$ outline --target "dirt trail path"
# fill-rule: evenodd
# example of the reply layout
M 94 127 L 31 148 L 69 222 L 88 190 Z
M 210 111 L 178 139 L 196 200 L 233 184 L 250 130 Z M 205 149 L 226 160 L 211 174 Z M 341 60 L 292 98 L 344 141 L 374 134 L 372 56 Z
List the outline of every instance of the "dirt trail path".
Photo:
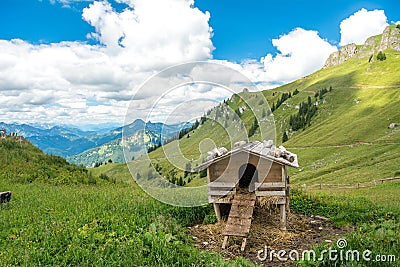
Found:
M 398 142 L 355 142 L 357 143 L 347 144 L 332 145 L 310 146 L 305 146 L 297 147 L 293 146 L 292 148 L 291 146 L 285 147 L 289 150 L 294 149 L 304 149 L 323 148 L 331 148 L 348 147 L 352 147 L 362 145 L 400 145 L 400 143 Z

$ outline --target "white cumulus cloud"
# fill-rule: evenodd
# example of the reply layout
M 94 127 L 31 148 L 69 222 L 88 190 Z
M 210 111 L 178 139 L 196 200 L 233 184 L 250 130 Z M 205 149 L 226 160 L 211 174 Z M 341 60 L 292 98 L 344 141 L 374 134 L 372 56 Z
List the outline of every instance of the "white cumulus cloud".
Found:
M 339 44 L 342 46 L 352 43 L 359 44 L 363 44 L 367 38 L 374 35 L 381 34 L 387 25 L 387 18 L 383 10 L 375 10 L 369 11 L 363 8 L 356 12 L 341 22 L 340 27 L 341 39 Z
M 208 23 L 211 14 L 203 12 L 193 6 L 193 0 L 118 0 L 128 6 L 122 11 L 115 10 L 109 2 L 105 0 L 92 2 L 82 13 L 82 18 L 95 28 L 95 33 L 88 33 L 88 37 L 98 39 L 99 45 L 91 45 L 80 42 L 65 42 L 35 45 L 22 40 L 0 40 L 0 115 L 0 121 L 19 121 L 24 122 L 45 121 L 55 123 L 87 123 L 111 121 L 123 121 L 127 106 L 135 90 L 151 75 L 170 65 L 184 62 L 210 59 L 214 48 L 211 40 L 212 30 Z M 72 0 L 59 0 L 65 4 L 72 3 Z M 142 115 L 139 111 L 138 118 Z
M 243 61 L 242 67 L 247 75 L 256 81 L 262 81 L 268 86 L 272 86 L 292 81 L 309 74 L 321 68 L 330 54 L 338 49 L 325 40 L 320 37 L 317 31 L 307 30 L 301 28 L 297 28 L 286 34 L 281 36 L 277 39 L 272 40 L 273 44 L 279 52 L 275 56 L 269 53 L 258 61 L 253 60 Z
M 214 47 L 211 42 L 212 30 L 208 23 L 210 16 L 208 12 L 203 13 L 198 9 L 193 7 L 193 0 L 130 0 L 132 1 L 123 1 L 131 7 L 117 13 L 108 2 L 95 2 L 83 10 L 83 18 L 95 28 L 97 32 L 92 35 L 105 45 L 109 54 L 114 56 L 120 63 L 129 66 L 133 64 L 140 69 L 147 68 L 151 69 L 170 66 L 170 65 L 192 60 L 202 60 L 211 58 Z

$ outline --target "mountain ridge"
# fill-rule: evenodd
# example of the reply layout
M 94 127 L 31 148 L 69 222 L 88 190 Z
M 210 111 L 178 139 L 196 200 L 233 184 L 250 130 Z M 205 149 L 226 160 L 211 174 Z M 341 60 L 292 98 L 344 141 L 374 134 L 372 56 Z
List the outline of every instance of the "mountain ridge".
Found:
M 74 155 L 82 158 L 81 154 L 86 152 L 91 154 L 95 150 L 104 150 L 106 146 L 115 147 L 120 146 L 123 130 L 125 135 L 134 135 L 139 131 L 146 128 L 148 133 L 149 147 L 170 138 L 178 132 L 187 123 L 179 123 L 171 125 L 156 122 L 156 123 L 149 122 L 145 123 L 142 119 L 137 119 L 130 124 L 118 127 L 105 131 L 101 130 L 97 131 L 85 131 L 78 128 L 62 125 L 32 125 L 24 123 L 8 123 L 0 122 L 0 129 L 5 129 L 7 133 L 15 133 L 20 136 L 24 136 L 28 140 L 34 145 L 42 149 L 45 153 L 60 156 L 67 158 L 72 162 L 79 165 L 84 163 L 74 159 Z M 112 150 L 102 162 L 106 161 L 110 159 L 119 162 L 125 161 L 122 156 L 122 152 L 112 157 Z M 83 164 L 90 167 L 97 161 L 91 160 L 91 164 Z M 165 136 L 158 136 L 162 131 L 166 132 Z M 134 154 L 138 156 L 144 152 Z
M 4 129 L 9 133 L 14 132 L 21 136 L 23 136 L 33 144 L 41 149 L 46 153 L 65 157 L 80 153 L 95 146 L 111 140 L 112 139 L 107 139 L 107 134 L 98 135 L 95 131 L 84 131 L 74 127 L 62 126 L 52 126 L 49 128 L 42 128 L 39 126 L 33 126 L 29 124 L 5 123 L 0 121 L 0 129 Z
M 327 68 L 339 65 L 343 63 L 349 59 L 355 57 L 359 58 L 363 58 L 370 57 L 370 60 L 374 60 L 373 56 L 379 52 L 388 49 L 392 49 L 396 51 L 400 51 L 400 26 L 392 25 L 386 27 L 382 34 L 377 35 L 367 38 L 363 45 L 357 45 L 353 43 L 345 45 L 340 49 L 332 53 L 328 58 L 325 63 L 323 68 Z
M 153 123 L 149 121 L 147 123 L 140 119 L 136 119 L 133 123 L 118 128 L 114 130 L 119 136 L 98 146 L 93 147 L 78 154 L 68 157 L 67 160 L 72 163 L 89 167 L 93 167 L 97 163 L 101 163 L 109 161 L 116 162 L 124 162 L 139 157 L 147 152 L 148 149 L 164 143 L 177 135 L 179 131 L 191 125 L 190 123 L 179 123 L 170 125 L 159 122 Z M 129 159 L 125 159 L 124 150 L 129 151 Z M 122 142 L 122 135 L 124 135 L 124 139 Z

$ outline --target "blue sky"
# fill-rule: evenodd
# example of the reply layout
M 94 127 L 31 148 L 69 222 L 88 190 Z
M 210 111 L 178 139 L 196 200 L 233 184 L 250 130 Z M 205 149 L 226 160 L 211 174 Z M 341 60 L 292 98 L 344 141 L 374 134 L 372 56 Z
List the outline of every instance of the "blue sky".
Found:
M 86 2 L 75 4 L 79 9 L 63 8 L 61 4 L 52 4 L 47 0 L 42 1 L 36 0 L 2 0 L 0 3 L 1 16 L 0 17 L 0 39 L 7 39 L 18 38 L 35 43 L 44 42 L 58 42 L 66 40 L 80 40 L 84 41 L 86 33 L 91 31 L 92 27 L 81 18 L 81 9 L 90 3 Z
M 338 44 L 340 37 L 339 22 L 358 10 L 365 8 L 369 10 L 380 9 L 384 10 L 389 22 L 400 20 L 399 12 L 400 4 L 395 0 L 365 1 L 353 1 L 343 0 L 331 1 L 327 4 L 321 4 L 321 1 L 307 1 L 251 0 L 247 1 L 229 0 L 197 0 L 194 6 L 211 13 L 210 25 L 214 30 L 213 43 L 215 47 L 214 58 L 225 59 L 238 62 L 246 58 L 259 58 L 269 52 L 277 52 L 271 42 L 275 38 L 297 27 L 318 31 L 321 36 L 333 44 Z M 86 38 L 86 34 L 93 31 L 93 27 L 82 19 L 82 9 L 90 4 L 90 1 L 72 2 L 68 8 L 63 3 L 46 0 L 1 0 L 0 5 L 1 14 L 0 19 L 0 39 L 6 39 L 19 38 L 34 43 L 43 43 L 78 40 L 92 42 Z M 113 2 L 114 7 L 121 9 L 127 6 Z
M 237 69 L 259 85 L 259 89 L 266 89 L 295 80 L 321 68 L 329 55 L 343 45 L 354 42 L 361 45 L 367 37 L 381 33 L 386 26 L 400 20 L 399 3 L 393 0 L 357 1 L 333 0 L 327 4 L 320 1 L 212 0 L 113 0 L 92 1 L 67 0 L 0 0 L 0 115 L 0 121 L 13 121 L 24 122 L 45 120 L 54 123 L 85 124 L 110 120 L 122 121 L 132 97 L 145 80 L 159 71 L 172 65 L 193 61 L 212 61 Z M 137 117 L 142 119 L 151 106 L 152 101 L 164 94 L 165 90 L 160 89 L 141 95 L 135 101 Z M 209 88 L 208 95 L 210 99 L 220 99 L 230 96 Z M 177 101 L 176 96 L 166 96 L 171 102 L 166 101 L 163 110 L 169 110 Z M 208 106 L 194 107 L 188 116 L 197 116 Z M 188 119 L 177 116 L 176 121 Z
M 250 57 L 251 58 L 264 56 L 266 52 L 276 52 L 276 50 L 272 45 L 271 40 L 297 27 L 312 30 L 317 30 L 323 38 L 327 39 L 334 44 L 339 42 L 340 36 L 339 23 L 344 19 L 355 12 L 363 8 L 370 10 L 379 9 L 384 9 L 389 21 L 393 20 L 396 21 L 400 19 L 399 16 L 400 2 L 396 1 L 356 1 L 340 0 L 324 2 L 312 0 L 304 1 L 297 0 L 293 1 L 265 0 L 234 1 L 224 0 L 201 0 L 196 2 L 199 7 L 203 10 L 210 10 L 211 15 L 210 24 L 215 30 L 215 35 L 212 41 L 216 47 L 214 55 L 218 58 L 225 58 L 238 61 L 244 58 Z

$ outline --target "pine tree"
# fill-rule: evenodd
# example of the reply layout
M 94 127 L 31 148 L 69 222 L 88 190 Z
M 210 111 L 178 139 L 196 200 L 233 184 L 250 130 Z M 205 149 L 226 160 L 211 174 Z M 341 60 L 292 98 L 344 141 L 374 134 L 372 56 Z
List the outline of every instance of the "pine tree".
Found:
M 200 178 L 206 177 L 207 175 L 207 169 L 204 169 L 200 171 Z
M 254 135 L 258 127 L 259 127 L 257 119 L 255 118 L 253 123 L 249 130 L 248 135 L 248 137 L 250 137 Z
M 284 142 L 288 141 L 289 138 L 288 137 L 286 131 L 283 133 L 282 142 L 282 143 L 286 143 Z
M 200 119 L 200 123 L 201 125 L 205 123 L 207 119 L 205 113 Z

